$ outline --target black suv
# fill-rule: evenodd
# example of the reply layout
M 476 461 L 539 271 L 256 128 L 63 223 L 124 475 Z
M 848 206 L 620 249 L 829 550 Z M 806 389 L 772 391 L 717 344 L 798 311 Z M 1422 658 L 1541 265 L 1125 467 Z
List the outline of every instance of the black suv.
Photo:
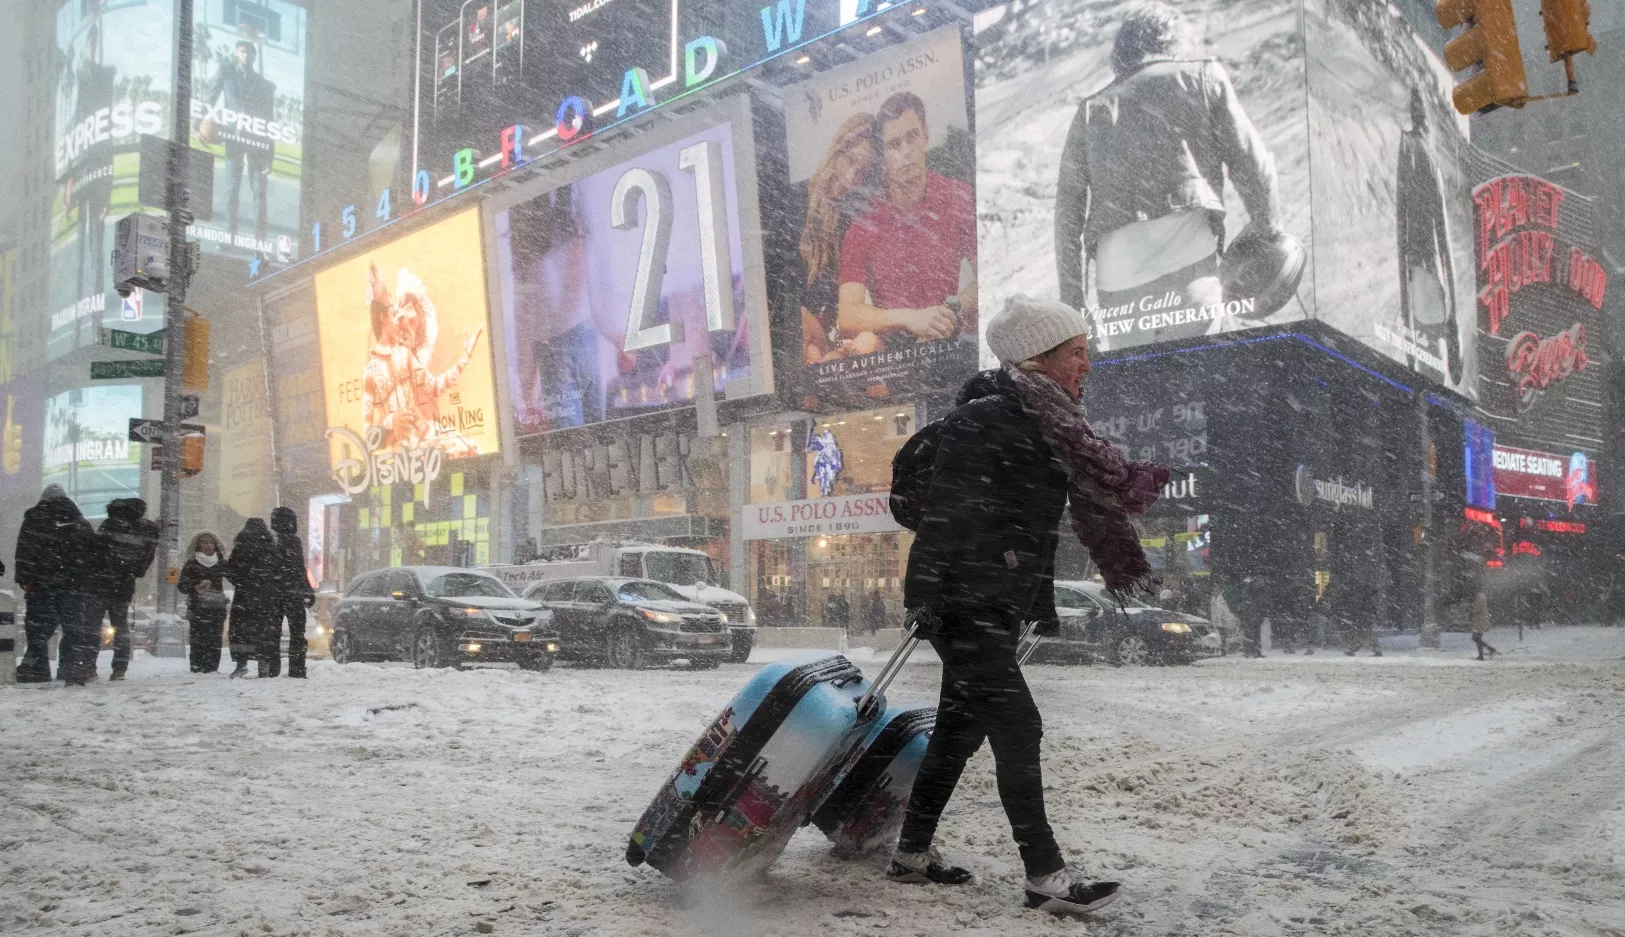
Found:
M 536 603 L 517 597 L 503 584 L 490 574 L 458 567 L 398 567 L 359 575 L 333 610 L 332 657 L 341 664 L 356 660 L 410 660 L 419 669 L 486 663 L 515 664 L 525 670 L 547 670 L 560 647 L 551 614 Z
M 652 580 L 611 577 L 593 577 L 535 583 L 524 594 L 550 611 L 559 634 L 559 658 L 623 668 L 638 668 L 655 661 L 687 660 L 694 668 L 709 669 L 728 659 L 733 645 L 725 617 L 710 606 L 690 601 L 665 583 Z
M 1161 664 L 1187 664 L 1200 658 L 1218 655 L 1222 647 L 1222 633 L 1205 619 L 1155 607 L 1131 598 L 1120 602 L 1105 593 L 1097 583 L 1086 581 L 1060 581 L 1053 586 L 1061 633 L 1043 641 L 1033 656 L 1035 661 L 1050 663 L 1103 662 L 1118 666 Z

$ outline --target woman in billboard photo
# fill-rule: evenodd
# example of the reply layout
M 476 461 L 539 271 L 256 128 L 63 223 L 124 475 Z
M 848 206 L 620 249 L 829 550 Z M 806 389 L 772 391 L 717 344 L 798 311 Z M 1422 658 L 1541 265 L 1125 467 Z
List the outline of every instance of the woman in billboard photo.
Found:
M 865 354 L 875 351 L 879 344 L 872 330 L 844 338 L 837 322 L 840 256 L 840 245 L 854 216 L 868 205 L 867 184 L 878 160 L 874 115 L 859 111 L 841 124 L 825 155 L 806 184 L 807 205 L 798 249 L 804 268 L 801 286 L 800 310 L 803 329 L 804 364 L 815 364 L 854 354 Z
M 421 278 L 403 266 L 397 273 L 396 295 L 393 299 L 377 265 L 371 263 L 368 274 L 368 293 L 373 343 L 363 372 L 362 405 L 365 426 L 383 428 L 385 448 L 439 448 L 452 458 L 480 453 L 479 446 L 453 425 L 443 422 L 438 398 L 457 384 L 484 332 L 483 325 L 465 340 L 462 355 L 451 367 L 436 375 L 429 367 L 438 339 L 438 323 L 435 307 Z
M 1454 289 L 1454 271 L 1443 183 L 1433 149 L 1431 118 L 1421 88 L 1411 87 L 1409 105 L 1411 124 L 1400 136 L 1395 200 L 1400 271 L 1400 300 L 1405 324 L 1411 329 L 1418 344 L 1438 359 L 1421 359 L 1411 355 L 1410 365 L 1418 370 L 1424 367 L 1440 380 L 1454 385 L 1459 380 L 1462 365 Z

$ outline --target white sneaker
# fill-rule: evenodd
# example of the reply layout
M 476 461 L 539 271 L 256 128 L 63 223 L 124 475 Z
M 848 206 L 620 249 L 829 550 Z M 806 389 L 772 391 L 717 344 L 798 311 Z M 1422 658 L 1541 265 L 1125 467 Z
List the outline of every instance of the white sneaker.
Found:
M 1080 870 L 1068 866 L 1047 876 L 1026 878 L 1026 907 L 1056 914 L 1085 914 L 1104 908 L 1119 897 L 1119 883 L 1090 881 Z
M 933 845 L 928 850 L 920 852 L 895 852 L 887 871 L 887 877 L 893 881 L 918 884 L 929 883 L 953 885 L 963 884 L 972 880 L 973 876 L 968 870 L 949 863 Z

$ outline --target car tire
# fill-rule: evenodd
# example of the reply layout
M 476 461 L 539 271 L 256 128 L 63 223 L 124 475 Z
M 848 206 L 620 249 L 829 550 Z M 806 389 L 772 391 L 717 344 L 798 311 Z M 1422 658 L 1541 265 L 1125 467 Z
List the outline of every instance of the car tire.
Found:
M 610 631 L 606 637 L 604 659 L 609 668 L 640 670 L 644 664 L 644 656 L 639 633 L 635 627 L 622 627 Z
M 334 633 L 330 642 L 330 654 L 333 661 L 337 664 L 342 665 L 347 664 L 357 659 L 353 645 L 353 640 L 347 630 Z
M 412 639 L 410 656 L 414 669 L 436 669 L 448 666 L 444 639 L 432 625 L 418 628 Z
M 1153 655 L 1149 644 L 1144 638 L 1136 634 L 1115 634 L 1110 645 L 1110 661 L 1115 666 L 1147 666 L 1153 663 Z
M 755 645 L 755 632 L 737 632 L 732 635 L 732 646 L 727 660 L 732 663 L 746 663 Z
M 537 655 L 526 656 L 518 658 L 518 665 L 523 670 L 535 672 L 544 672 L 551 669 L 553 662 L 552 655 L 544 653 Z

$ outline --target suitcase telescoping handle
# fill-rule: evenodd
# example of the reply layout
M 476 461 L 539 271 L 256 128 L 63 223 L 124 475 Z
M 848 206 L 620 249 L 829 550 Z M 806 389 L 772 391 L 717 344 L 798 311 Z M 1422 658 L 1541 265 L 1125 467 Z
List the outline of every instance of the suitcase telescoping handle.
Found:
M 856 704 L 861 719 L 867 719 L 872 715 L 877 699 L 888 688 L 921 640 L 916 623 L 910 623 L 904 633 L 899 645 L 870 686 Z M 1037 626 L 1037 622 L 1029 622 L 1023 629 L 1018 642 L 1018 664 L 1025 665 L 1030 659 L 1043 638 L 1033 634 Z
M 877 701 L 900 671 L 902 666 L 921 640 L 918 635 L 918 624 L 910 621 L 897 648 L 866 691 L 857 703 L 858 716 L 862 721 L 873 717 Z

